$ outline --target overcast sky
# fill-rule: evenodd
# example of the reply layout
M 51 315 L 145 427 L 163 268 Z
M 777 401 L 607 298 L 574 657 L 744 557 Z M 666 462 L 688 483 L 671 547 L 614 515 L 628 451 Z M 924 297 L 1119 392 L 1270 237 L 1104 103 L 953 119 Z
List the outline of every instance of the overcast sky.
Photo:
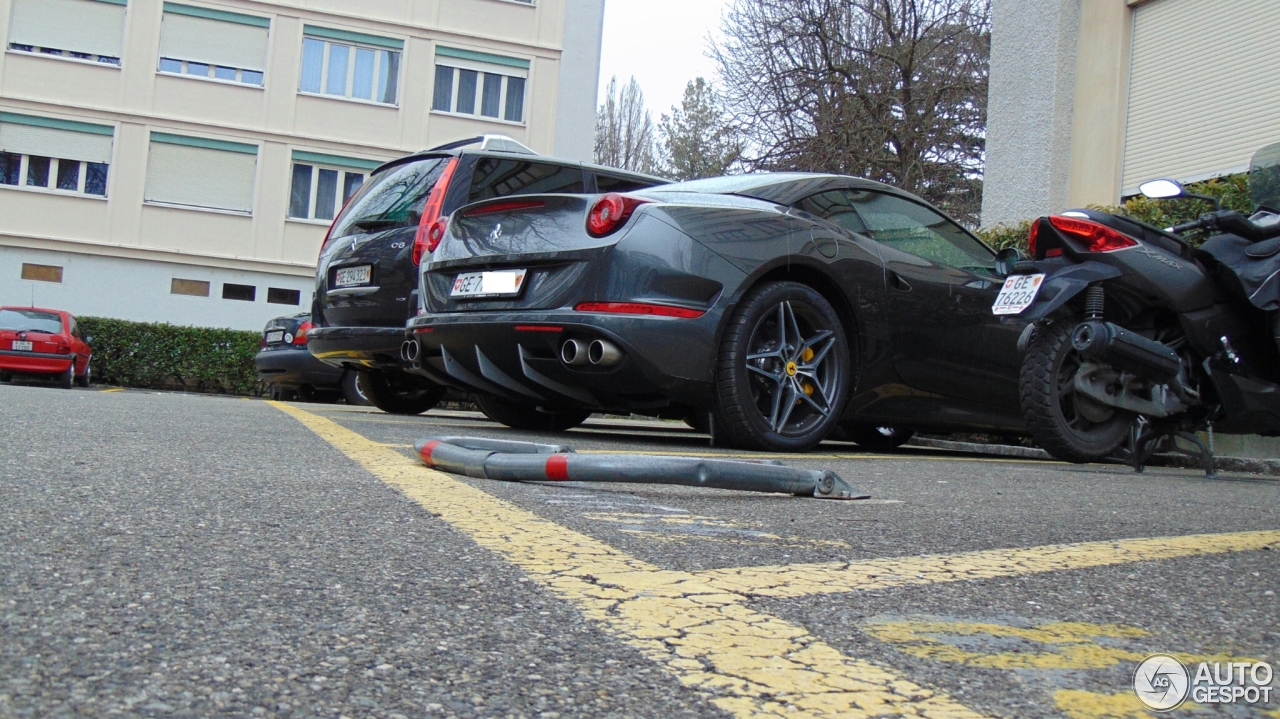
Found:
M 621 86 L 634 74 L 639 83 L 655 122 L 681 100 L 686 83 L 698 76 L 714 79 L 715 65 L 706 55 L 708 33 L 719 33 L 721 14 L 729 0 L 606 0 L 601 63 L 599 101 L 603 102 L 608 81 L 616 75 Z

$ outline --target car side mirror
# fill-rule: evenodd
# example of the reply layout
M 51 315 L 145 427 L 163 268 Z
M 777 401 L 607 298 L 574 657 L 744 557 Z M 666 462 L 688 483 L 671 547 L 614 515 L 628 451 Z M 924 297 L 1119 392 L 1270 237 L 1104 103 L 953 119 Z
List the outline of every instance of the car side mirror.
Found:
M 1026 258 L 1026 255 L 1019 249 L 1015 247 L 1006 247 L 998 252 L 996 259 L 996 271 L 998 275 L 1003 277 L 1012 274 L 1016 263 Z
M 1139 186 L 1139 190 L 1142 195 L 1151 199 L 1168 199 L 1182 197 L 1186 195 L 1185 189 L 1179 182 L 1169 179 L 1157 179 L 1143 183 Z
M 91 343 L 93 339 L 91 335 L 86 335 L 83 339 L 83 340 L 86 344 Z

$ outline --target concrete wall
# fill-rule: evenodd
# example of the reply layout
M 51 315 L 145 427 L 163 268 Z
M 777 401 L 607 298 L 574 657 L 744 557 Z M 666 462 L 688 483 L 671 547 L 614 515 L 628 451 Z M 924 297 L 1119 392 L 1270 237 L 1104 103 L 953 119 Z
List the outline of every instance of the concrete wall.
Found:
M 248 270 L 102 256 L 91 254 L 0 246 L 0 305 L 34 306 L 64 309 L 75 315 L 90 315 L 145 322 L 159 322 L 260 331 L 269 319 L 309 311 L 314 285 L 313 278 Z M 63 267 L 62 283 L 53 283 L 20 279 L 23 262 Z M 197 297 L 170 294 L 171 281 L 175 278 L 210 282 L 210 297 Z M 256 297 L 254 302 L 222 299 L 222 283 L 256 286 Z M 268 290 L 273 287 L 300 291 L 300 305 L 272 304 L 267 302 Z
M 590 162 L 594 160 L 594 131 L 605 2 L 601 0 L 565 0 L 565 37 L 559 69 L 559 92 L 555 139 L 555 154 L 560 157 Z
M 216 8 L 271 18 L 265 82 L 261 88 L 157 73 L 163 0 L 129 0 L 121 65 L 113 66 L 6 50 L 12 0 L 0 0 L 0 97 L 0 109 L 19 114 L 108 125 L 115 130 L 106 199 L 0 185 L 0 248 L 62 253 L 66 257 L 127 260 L 139 278 L 168 272 L 172 263 L 217 272 L 259 272 L 264 287 L 277 277 L 310 278 L 329 223 L 287 218 L 293 150 L 378 161 L 481 133 L 505 133 L 541 153 L 590 158 L 604 0 L 362 0 L 357 5 L 343 0 L 220 0 Z M 256 145 L 258 150 L 253 209 L 248 216 L 207 210 L 148 205 L 143 202 L 150 134 L 155 131 Z M 304 23 L 404 40 L 398 106 L 303 94 L 298 91 Z M 439 44 L 530 61 L 524 122 L 431 111 L 436 48 Z M 99 298 L 100 306 L 85 305 L 80 311 L 102 315 L 135 305 L 129 294 L 108 299 L 112 288 L 99 284 L 75 289 L 89 275 L 69 268 L 61 292 L 73 298 Z M 173 320 L 201 325 L 236 321 L 260 326 L 259 315 L 243 310 L 206 310 L 183 299 L 181 305 L 200 308 L 191 314 L 165 315 Z M 0 276 L 0 292 L 9 293 L 9 265 Z M 561 45 L 575 64 L 563 67 Z
M 1077 39 L 1080 0 L 992 0 L 992 41 L 985 178 L 981 224 L 987 226 L 1030 219 L 1051 209 L 1065 208 L 1069 193 L 1072 113 L 1075 91 Z

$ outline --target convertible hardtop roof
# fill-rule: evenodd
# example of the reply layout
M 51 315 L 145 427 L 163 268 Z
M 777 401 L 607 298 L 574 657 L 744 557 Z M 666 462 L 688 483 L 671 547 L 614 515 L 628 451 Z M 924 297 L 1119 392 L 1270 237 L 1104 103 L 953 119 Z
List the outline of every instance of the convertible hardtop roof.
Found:
M 434 157 L 449 157 L 464 154 L 512 159 L 526 159 L 566 166 L 578 166 L 588 170 L 607 173 L 612 176 L 633 178 L 637 180 L 659 184 L 671 183 L 670 179 L 657 176 L 572 160 L 540 155 L 509 137 L 498 135 L 483 135 L 440 145 L 389 161 L 376 168 L 372 174 L 377 174 L 391 167 L 419 159 Z
M 706 194 L 732 194 L 772 202 L 783 205 L 788 205 L 815 193 L 833 189 L 873 189 L 919 200 L 915 195 L 883 183 L 854 177 L 822 173 L 788 172 L 766 172 L 704 179 L 670 184 L 648 189 L 646 193 L 671 193 L 680 192 Z

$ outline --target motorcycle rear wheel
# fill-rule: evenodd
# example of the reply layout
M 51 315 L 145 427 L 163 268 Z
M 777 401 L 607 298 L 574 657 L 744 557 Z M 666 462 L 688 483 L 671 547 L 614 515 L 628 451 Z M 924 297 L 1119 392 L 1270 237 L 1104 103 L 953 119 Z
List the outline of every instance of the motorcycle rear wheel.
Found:
M 1071 344 L 1071 333 L 1078 322 L 1073 319 L 1059 321 L 1036 330 L 1022 364 L 1020 376 L 1020 397 L 1026 423 L 1036 443 L 1055 458 L 1075 463 L 1085 463 L 1099 460 L 1112 454 L 1126 438 L 1134 420 L 1132 413 L 1102 405 L 1074 391 L 1073 380 L 1082 360 Z

